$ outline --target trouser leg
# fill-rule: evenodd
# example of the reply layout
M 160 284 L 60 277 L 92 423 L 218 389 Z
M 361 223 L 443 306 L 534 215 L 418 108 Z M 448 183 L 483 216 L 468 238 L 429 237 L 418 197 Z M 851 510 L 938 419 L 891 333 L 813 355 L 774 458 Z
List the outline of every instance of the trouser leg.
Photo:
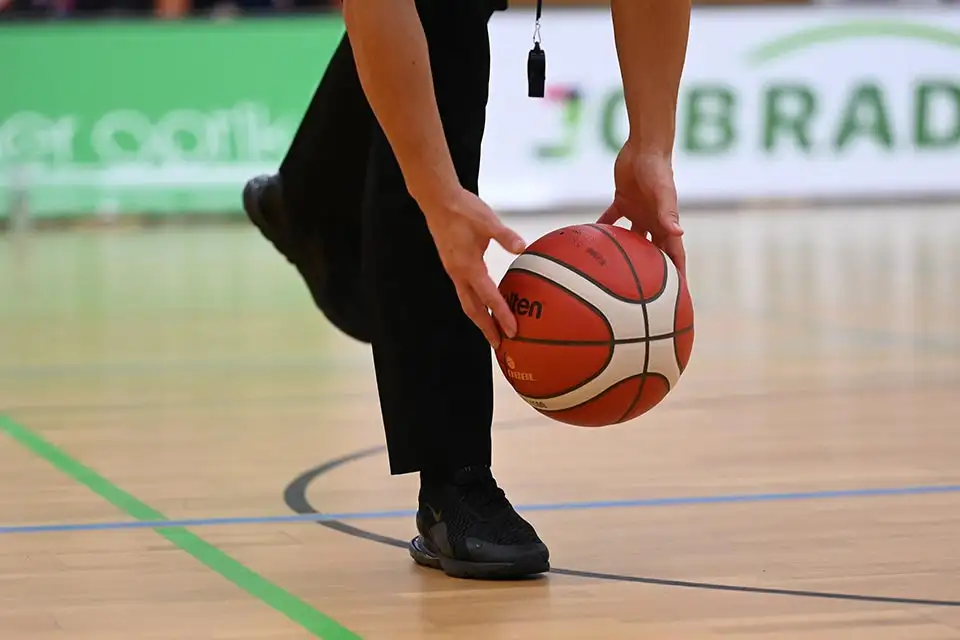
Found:
M 398 474 L 424 470 L 446 472 L 470 465 L 490 465 L 493 400 L 492 362 L 489 344 L 462 310 L 454 286 L 444 270 L 420 209 L 407 192 L 402 173 L 382 131 L 375 125 L 370 150 L 363 214 L 363 276 L 370 289 L 375 367 L 392 473 Z M 488 88 L 490 59 L 487 25 L 491 11 L 484 0 L 423 0 L 417 3 L 427 38 L 440 113 L 453 161 L 463 187 L 477 193 Z
M 279 171 L 284 203 L 284 225 L 292 243 L 298 267 L 308 283 L 318 305 L 334 323 L 356 337 L 366 336 L 369 313 L 361 285 L 361 214 L 370 148 L 375 120 L 360 83 L 349 40 L 345 35 L 334 53 L 322 78 L 315 91 Z

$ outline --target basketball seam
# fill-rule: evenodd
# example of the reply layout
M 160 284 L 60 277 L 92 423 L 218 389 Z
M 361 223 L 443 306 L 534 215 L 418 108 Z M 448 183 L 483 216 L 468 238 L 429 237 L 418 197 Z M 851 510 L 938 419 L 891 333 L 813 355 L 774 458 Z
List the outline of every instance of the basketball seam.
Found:
M 676 323 L 684 286 L 684 283 L 678 269 L 677 275 L 680 280 L 678 288 L 674 311 L 674 322 L 675 334 L 676 332 Z M 674 355 L 681 377 L 685 369 L 685 365 L 680 361 L 678 347 L 678 342 L 674 339 L 673 347 Z M 687 329 L 687 331 L 693 331 L 693 323 Z M 672 385 L 670 385 L 668 380 L 668 388 L 672 388 Z
M 665 293 L 668 281 L 667 272 L 669 266 L 667 263 L 667 255 L 658 249 L 664 268 L 664 278 L 663 278 L 660 290 L 648 300 L 645 300 L 646 303 L 651 303 L 656 301 Z
M 608 341 L 574 340 L 560 340 L 523 337 L 505 338 L 505 341 L 510 341 L 537 344 L 578 347 L 579 346 L 589 347 L 590 346 L 610 346 L 645 343 L 661 341 L 673 338 L 693 331 L 694 327 L 692 324 L 683 329 L 644 338 L 631 338 L 617 339 Z
M 642 284 L 634 266 L 625 250 L 610 232 L 598 225 L 591 225 L 610 239 L 620 252 L 628 266 L 637 288 L 644 321 L 644 333 L 649 336 L 650 329 L 648 311 Z M 641 398 L 646 382 L 648 373 L 650 354 L 650 345 L 646 343 L 641 381 L 633 400 L 617 422 L 622 422 L 633 410 Z
M 552 256 L 528 250 L 525 255 L 535 256 L 552 262 L 570 270 L 586 280 L 609 296 L 619 301 L 634 304 L 639 304 L 643 301 L 631 299 L 616 293 L 603 284 L 599 282 L 583 271 L 567 263 Z M 617 245 L 621 252 L 626 257 L 625 252 Z
M 566 286 L 551 279 L 545 275 L 526 267 L 511 267 L 507 272 L 520 272 L 541 280 L 561 290 L 582 303 L 602 321 L 607 329 L 610 335 L 614 335 L 613 328 L 609 320 L 599 308 L 579 294 Z
M 537 408 L 538 411 L 548 414 L 551 413 L 559 413 L 573 410 L 581 407 L 589 403 L 602 398 L 611 392 L 620 385 L 637 378 L 643 378 L 645 374 L 635 374 L 622 379 L 612 384 L 601 392 L 596 395 L 581 402 L 575 405 L 561 409 L 547 409 Z M 525 396 L 523 397 L 535 400 L 542 399 L 531 396 Z M 643 382 L 641 379 L 641 387 Z
M 637 374 L 629 376 L 612 384 L 600 393 L 573 406 L 560 409 L 547 409 L 537 408 L 537 410 L 545 414 L 556 413 L 560 413 L 577 409 L 589 403 L 602 398 L 618 386 L 624 383 L 637 378 L 644 378 L 641 381 L 641 387 L 645 384 L 646 377 L 655 377 L 663 379 L 669 388 L 669 382 L 664 375 L 656 372 L 649 372 L 645 374 Z M 629 410 L 618 420 L 613 424 L 619 424 L 623 422 L 623 417 L 629 414 Z M 530 396 L 523 396 L 534 400 L 541 399 Z M 631 407 L 631 411 L 636 405 L 636 401 Z
M 522 272 L 546 282 L 565 292 L 582 303 L 599 317 L 605 325 L 610 336 L 614 335 L 613 327 L 601 310 L 575 292 L 559 283 L 537 272 L 521 267 L 513 267 L 508 271 Z M 614 355 L 614 346 L 609 342 L 601 342 L 595 346 L 609 346 L 608 353 L 602 366 L 592 375 L 570 388 L 544 396 L 536 396 L 521 394 L 528 398 L 535 400 L 543 400 L 567 394 L 576 391 L 601 375 L 611 363 Z M 567 265 L 557 262 L 560 266 L 567 267 Z M 522 342 L 523 340 L 512 339 L 507 339 Z
M 652 377 L 661 379 L 664 383 L 667 389 L 668 394 L 670 390 L 670 385 L 669 381 L 665 375 L 657 372 L 646 372 L 642 380 L 640 392 L 645 385 L 648 379 Z M 641 398 L 641 396 L 638 392 L 638 395 L 628 411 L 622 415 L 617 424 L 621 424 L 626 421 L 627 417 L 635 409 Z M 658 405 L 666 396 L 665 394 L 657 403 Z

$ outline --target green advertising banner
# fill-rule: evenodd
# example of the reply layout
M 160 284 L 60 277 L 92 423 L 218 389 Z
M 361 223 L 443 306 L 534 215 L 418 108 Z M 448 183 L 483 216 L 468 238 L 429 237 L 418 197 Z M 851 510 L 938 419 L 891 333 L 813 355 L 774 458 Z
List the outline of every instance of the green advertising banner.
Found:
M 16 25 L 0 28 L 0 211 L 1 218 L 26 196 L 31 216 L 157 213 L 221 213 L 238 211 L 241 185 L 252 174 L 276 170 L 311 95 L 342 34 L 344 28 L 338 14 L 320 17 L 226 21 Z

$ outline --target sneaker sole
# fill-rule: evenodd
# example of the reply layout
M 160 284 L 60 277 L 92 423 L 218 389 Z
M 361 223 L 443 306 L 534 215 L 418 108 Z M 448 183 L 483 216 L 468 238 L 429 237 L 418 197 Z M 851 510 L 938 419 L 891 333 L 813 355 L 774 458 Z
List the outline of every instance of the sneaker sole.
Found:
M 409 543 L 409 552 L 412 558 L 418 565 L 443 571 L 448 576 L 457 578 L 485 580 L 505 580 L 526 578 L 548 572 L 550 568 L 549 561 L 538 555 L 525 557 L 510 563 L 482 563 L 465 561 L 447 557 L 432 551 L 428 548 L 422 536 L 417 536 Z

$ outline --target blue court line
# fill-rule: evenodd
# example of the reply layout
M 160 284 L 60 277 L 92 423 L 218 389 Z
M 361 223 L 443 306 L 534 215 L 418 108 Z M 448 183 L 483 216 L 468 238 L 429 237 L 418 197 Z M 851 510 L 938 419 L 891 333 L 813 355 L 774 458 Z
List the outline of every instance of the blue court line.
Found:
M 933 485 L 925 486 L 753 494 L 725 494 L 710 496 L 671 497 L 642 499 L 530 504 L 516 507 L 521 512 L 541 512 L 706 505 L 740 503 L 784 502 L 788 501 L 907 496 L 960 493 L 960 485 Z M 203 518 L 159 521 L 137 521 L 0 526 L 0 534 L 16 534 L 161 528 L 322 522 L 386 519 L 415 516 L 415 510 L 390 510 L 318 514 L 248 517 Z

